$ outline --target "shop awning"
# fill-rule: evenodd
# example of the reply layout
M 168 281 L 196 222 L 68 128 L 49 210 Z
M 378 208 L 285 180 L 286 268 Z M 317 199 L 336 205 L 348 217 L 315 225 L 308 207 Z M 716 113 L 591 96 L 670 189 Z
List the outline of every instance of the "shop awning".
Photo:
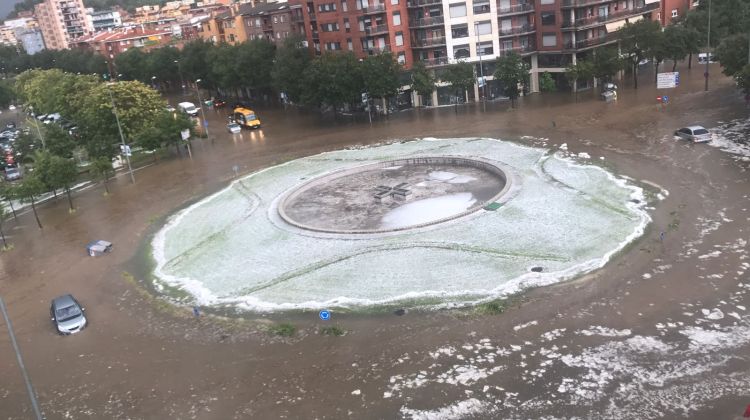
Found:
M 607 33 L 611 33 L 616 31 L 620 29 L 626 24 L 626 21 L 627 20 L 623 19 L 621 20 L 609 23 L 606 24 L 606 27 Z
M 645 0 L 645 4 L 659 3 L 661 1 L 659 0 Z
M 638 16 L 630 18 L 627 19 L 629 23 L 634 23 L 638 21 L 643 19 L 643 16 Z

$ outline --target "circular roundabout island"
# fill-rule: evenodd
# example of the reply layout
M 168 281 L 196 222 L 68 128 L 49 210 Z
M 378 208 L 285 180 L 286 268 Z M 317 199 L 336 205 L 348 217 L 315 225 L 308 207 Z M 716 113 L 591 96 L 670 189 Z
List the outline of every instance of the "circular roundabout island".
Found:
M 604 265 L 613 254 L 641 235 L 649 219 L 641 189 L 597 166 L 577 162 L 548 150 L 492 139 L 425 139 L 364 148 L 343 150 L 302 158 L 253 173 L 172 216 L 152 241 L 157 291 L 162 283 L 188 291 L 201 304 L 257 311 L 333 308 L 361 309 L 389 304 L 413 307 L 446 307 L 470 304 L 575 277 Z

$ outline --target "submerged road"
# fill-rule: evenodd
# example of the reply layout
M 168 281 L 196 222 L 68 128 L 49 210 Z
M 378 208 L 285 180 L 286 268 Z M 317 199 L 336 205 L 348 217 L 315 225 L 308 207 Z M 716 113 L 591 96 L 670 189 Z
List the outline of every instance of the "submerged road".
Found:
M 45 229 L 39 230 L 29 213 L 6 225 L 14 250 L 1 254 L 0 290 L 45 418 L 194 418 L 198 419 L 275 418 L 733 418 L 741 416 L 750 400 L 750 258 L 748 251 L 750 220 L 749 160 L 707 144 L 686 144 L 671 137 L 675 128 L 694 123 L 716 128 L 718 137 L 745 142 L 750 135 L 747 111 L 729 79 L 712 80 L 712 92 L 702 93 L 702 69 L 682 73 L 683 86 L 670 94 L 672 102 L 664 111 L 656 107 L 652 73 L 638 91 L 622 89 L 617 103 L 606 104 L 582 93 L 576 104 L 569 93 L 527 97 L 516 111 L 504 103 L 462 107 L 407 111 L 373 124 L 328 120 L 310 114 L 259 109 L 264 129 L 233 136 L 220 129 L 226 119 L 225 110 L 207 112 L 216 142 L 195 142 L 192 158 L 167 158 L 136 173 L 136 185 L 119 176 L 105 198 L 102 187 L 86 189 L 75 196 L 76 213 L 69 214 L 64 198 L 45 204 L 39 214 Z M 326 324 L 315 313 L 250 317 L 238 320 L 207 316 L 195 318 L 188 307 L 174 307 L 155 299 L 139 285 L 147 262 L 142 246 L 169 214 L 225 186 L 235 177 L 234 165 L 241 175 L 297 157 L 343 148 L 427 136 L 438 137 L 487 136 L 585 154 L 616 173 L 658 186 L 663 192 L 652 198 L 652 222 L 646 234 L 602 269 L 580 279 L 530 291 L 495 316 L 464 310 L 427 313 L 338 315 Z M 0 417 L 12 419 L 32 418 L 33 411 L 4 326 L 0 332 Z M 71 291 L 86 307 L 91 326 L 73 337 L 56 336 L 47 317 L 51 298 Z M 94 238 L 113 241 L 116 251 L 102 258 L 87 257 L 82 246 Z M 274 337 L 263 330 L 266 325 L 290 320 L 300 330 L 291 338 Z M 320 327 L 335 324 L 348 332 L 342 337 L 320 335 Z

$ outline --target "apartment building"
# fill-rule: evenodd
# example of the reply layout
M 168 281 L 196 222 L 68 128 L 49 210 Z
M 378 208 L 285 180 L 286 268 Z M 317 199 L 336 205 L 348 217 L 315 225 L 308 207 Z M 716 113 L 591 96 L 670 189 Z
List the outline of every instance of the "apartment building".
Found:
M 413 61 L 411 40 L 409 30 L 407 0 L 308 0 L 302 4 L 302 17 L 309 46 L 315 55 L 330 51 L 350 51 L 361 58 L 387 51 L 392 53 L 399 62 L 409 67 Z
M 111 63 L 118 55 L 133 48 L 140 48 L 146 51 L 168 45 L 172 39 L 172 33 L 171 29 L 154 30 L 144 30 L 139 27 L 129 29 L 123 29 L 101 32 L 82 37 L 74 41 L 74 46 L 81 49 L 88 50 L 106 57 L 107 61 Z
M 30 55 L 33 55 L 45 49 L 45 46 L 41 30 L 37 28 L 17 28 L 15 31 L 16 39 L 23 47 L 25 52 Z
M 42 33 L 46 47 L 50 49 L 67 49 L 77 39 L 93 32 L 93 28 L 90 19 L 87 18 L 86 10 L 82 0 L 47 0 L 35 6 L 35 15 Z
M 664 27 L 676 19 L 678 19 L 686 15 L 688 11 L 697 6 L 698 2 L 697 0 L 663 0 L 661 3 L 660 13 L 659 11 L 657 18 Z
M 223 42 L 234 44 L 256 39 L 265 39 L 278 44 L 282 43 L 285 39 L 295 33 L 304 34 L 304 27 L 302 21 L 302 6 L 298 4 L 280 3 L 263 3 L 256 5 L 249 3 L 234 5 L 229 11 L 217 15 L 212 19 L 202 22 L 201 36 L 205 39 L 215 42 Z
M 113 10 L 94 11 L 93 9 L 89 9 L 89 14 L 94 32 L 110 30 L 122 26 L 122 18 L 119 11 Z

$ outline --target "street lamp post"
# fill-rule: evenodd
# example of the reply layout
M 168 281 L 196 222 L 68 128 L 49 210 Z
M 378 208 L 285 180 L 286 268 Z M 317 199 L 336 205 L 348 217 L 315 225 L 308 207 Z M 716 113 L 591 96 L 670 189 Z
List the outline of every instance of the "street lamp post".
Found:
M 707 43 L 706 61 L 705 70 L 705 91 L 708 91 L 709 87 L 709 64 L 711 60 L 710 47 L 711 18 L 711 0 L 709 0 L 708 5 L 708 20 Z
M 480 69 L 480 76 L 482 83 L 483 101 L 482 99 L 483 107 L 483 111 L 486 111 L 486 97 L 487 99 L 486 90 L 486 81 L 484 80 L 482 55 L 479 50 L 480 43 L 478 29 L 478 23 L 475 23 L 475 30 L 477 42 L 476 49 L 479 57 Z
M 183 95 L 185 94 L 186 85 L 185 84 L 183 76 L 181 70 L 179 60 L 174 60 L 174 63 L 176 63 L 178 72 L 180 78 Z
M 196 86 L 196 91 L 198 96 L 199 104 L 203 121 L 203 126 L 205 131 L 206 137 L 210 139 L 213 144 L 213 139 L 211 139 L 208 128 L 208 122 L 205 115 L 202 99 L 201 97 L 199 83 L 203 80 L 198 78 L 195 82 Z
M 121 142 L 122 148 L 122 153 L 125 155 L 131 180 L 134 185 L 135 180 L 130 160 L 130 154 L 127 147 L 121 127 L 117 110 L 116 104 L 109 83 L 106 83 L 111 102 L 113 108 L 113 112 L 115 116 Z

